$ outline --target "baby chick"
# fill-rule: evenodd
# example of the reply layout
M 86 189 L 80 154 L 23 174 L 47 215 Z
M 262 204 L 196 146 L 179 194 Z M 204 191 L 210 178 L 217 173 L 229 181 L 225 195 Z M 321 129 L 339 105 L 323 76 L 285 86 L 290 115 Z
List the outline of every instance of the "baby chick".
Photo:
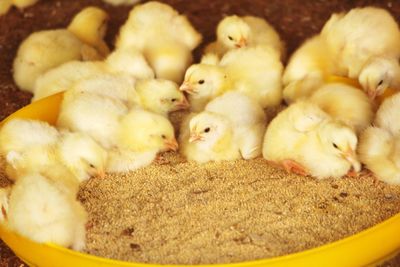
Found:
M 368 127 L 361 135 L 358 150 L 359 157 L 362 163 L 375 174 L 378 179 L 390 184 L 400 184 L 400 136 L 395 137 L 389 132 L 381 128 L 373 127 Z
M 242 93 L 238 92 L 228 92 L 223 95 L 216 98 L 207 104 L 205 111 L 195 116 L 183 124 L 181 133 L 182 153 L 190 160 L 200 162 L 226 160 L 241 158 L 248 159 L 255 158 L 261 154 L 261 146 L 263 135 L 265 131 L 266 121 L 265 115 L 263 110 L 256 101 Z
M 398 61 L 400 57 L 400 31 L 397 22 L 387 10 L 381 8 L 371 7 L 365 7 L 363 8 L 355 8 L 346 13 L 333 14 L 321 31 L 321 35 L 326 41 L 329 50 L 336 59 L 337 68 L 351 78 L 358 79 L 365 91 L 369 94 L 371 98 L 383 93 L 388 86 L 396 88 L 399 84 L 399 80 L 398 76 L 400 69 Z
M 4 0 L 0 2 L 0 16 L 7 13 L 12 6 L 13 5 L 13 1 L 11 0 Z
M 13 5 L 20 9 L 22 9 L 35 4 L 35 3 L 39 1 L 40 0 L 2 0 L 0 3 L 0 16 L 7 13 L 8 11 L 11 7 Z
M 400 136 L 400 124 L 399 120 L 400 116 L 400 93 L 397 93 L 384 100 L 377 112 L 375 117 L 374 124 L 375 125 L 388 131 L 395 136 Z
M 374 114 L 372 104 L 367 95 L 357 88 L 341 83 L 332 83 L 321 86 L 315 93 L 314 91 L 309 100 L 316 104 L 333 118 L 344 123 L 354 129 L 358 133 L 359 133 L 371 124 Z
M 180 88 L 188 93 L 193 112 L 202 110 L 207 102 L 229 90 L 240 91 L 257 100 L 263 108 L 277 106 L 281 101 L 282 96 L 281 87 L 281 78 L 283 66 L 276 51 L 269 47 L 254 47 L 231 50 L 221 59 L 219 65 L 197 64 L 191 66 L 186 72 L 184 82 Z
M 136 5 L 131 11 L 125 24 L 121 27 L 119 35 L 116 42 L 117 49 L 134 46 L 145 54 L 146 58 L 154 70 L 157 78 L 170 79 L 178 83 L 181 82 L 185 71 L 191 60 L 191 51 L 198 46 L 202 38 L 201 34 L 196 31 L 185 16 L 181 15 L 170 6 L 156 1 L 152 1 L 140 5 Z
M 76 250 L 82 250 L 85 246 L 85 226 L 87 219 L 87 215 L 81 204 L 75 199 L 75 195 L 66 194 L 61 187 L 43 175 L 36 173 L 33 173 L 20 177 L 12 188 L 8 201 L 9 205 L 5 224 L 12 230 L 34 241 L 41 243 L 45 243 L 49 242 L 66 247 L 71 247 Z
M 103 52 L 91 46 L 92 42 L 86 43 L 86 40 L 81 40 L 80 37 L 87 36 L 91 36 L 98 33 L 99 30 L 105 22 L 101 17 L 100 20 L 94 20 L 92 16 L 87 16 L 87 13 L 91 13 L 94 9 L 98 13 L 104 12 L 96 8 L 89 7 L 83 10 L 75 16 L 70 25 L 72 32 L 66 29 L 50 30 L 42 31 L 33 33 L 22 42 L 19 48 L 13 64 L 13 75 L 16 83 L 20 89 L 34 93 L 35 82 L 38 77 L 50 69 L 72 60 L 94 60 L 102 57 L 99 55 Z M 95 24 L 96 27 L 88 27 Z M 89 32 L 96 31 L 96 33 Z
M 219 22 L 216 33 L 217 37 L 217 40 L 206 47 L 205 53 L 213 53 L 221 57 L 228 51 L 234 49 L 249 46 L 267 45 L 276 50 L 281 58 L 284 58 L 285 52 L 285 46 L 278 34 L 275 30 L 267 21 L 260 17 L 248 16 L 241 17 L 234 15 L 232 16 L 228 16 Z
M 265 159 L 282 165 L 287 170 L 303 175 L 309 174 L 317 178 L 340 177 L 344 175 L 353 167 L 355 171 L 360 171 L 360 164 L 357 159 L 355 152 L 357 141 L 357 137 L 353 130 L 347 126 L 332 119 L 316 105 L 309 102 L 302 101 L 298 101 L 277 115 L 270 123 L 265 134 L 263 148 L 263 155 Z

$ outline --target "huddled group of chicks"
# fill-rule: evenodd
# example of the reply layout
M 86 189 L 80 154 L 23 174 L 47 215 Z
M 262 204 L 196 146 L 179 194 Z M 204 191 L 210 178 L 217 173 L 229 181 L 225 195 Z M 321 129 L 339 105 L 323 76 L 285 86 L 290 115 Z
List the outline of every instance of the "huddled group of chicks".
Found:
M 185 17 L 168 5 L 156 1 L 134 6 L 116 38 L 115 50 L 111 52 L 103 39 L 106 32 L 108 14 L 96 7 L 85 8 L 73 18 L 67 29 L 49 30 L 31 34 L 20 46 L 14 62 L 14 79 L 19 88 L 33 93 L 32 102 L 64 90 L 60 113 L 55 127 L 41 121 L 18 119 L 8 120 L 0 130 L 0 154 L 5 158 L 7 175 L 16 182 L 13 186 L 0 191 L 1 221 L 13 230 L 38 242 L 51 242 L 79 250 L 84 248 L 86 212 L 76 198 L 80 183 L 94 176 L 102 177 L 104 173 L 127 172 L 151 164 L 160 152 L 179 150 L 188 160 L 200 163 L 215 161 L 256 158 L 261 155 L 270 162 L 302 175 L 309 175 L 319 178 L 336 177 L 359 172 L 363 162 L 379 179 L 392 184 L 400 184 L 400 92 L 387 98 L 379 108 L 375 100 L 391 88 L 399 88 L 400 29 L 388 11 L 371 7 L 353 9 L 347 13 L 332 15 L 319 34 L 304 43 L 292 56 L 284 70 L 285 45 L 273 27 L 264 19 L 251 16 L 227 16 L 218 24 L 216 41 L 208 45 L 200 62 L 192 65 L 192 51 L 200 44 L 202 37 Z M 170 112 L 191 108 L 191 112 L 184 119 L 179 130 L 179 143 L 175 138 L 174 128 L 167 116 Z M 283 99 L 289 105 L 267 124 L 266 109 L 279 107 Z M 343 76 L 354 80 L 337 79 L 333 83 L 332 76 Z

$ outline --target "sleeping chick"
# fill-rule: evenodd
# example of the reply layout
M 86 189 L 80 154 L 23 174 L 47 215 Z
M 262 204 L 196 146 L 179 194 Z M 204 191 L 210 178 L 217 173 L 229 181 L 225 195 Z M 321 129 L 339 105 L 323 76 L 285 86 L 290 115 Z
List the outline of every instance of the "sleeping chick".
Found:
M 66 62 L 74 60 L 93 60 L 101 58 L 101 51 L 98 51 L 84 40 L 74 34 L 77 30 L 73 32 L 66 29 L 59 29 L 55 30 L 49 30 L 32 33 L 22 42 L 18 49 L 16 57 L 13 64 L 13 76 L 16 83 L 21 90 L 28 91 L 34 93 L 35 83 L 36 79 L 43 73 Z M 91 30 L 98 31 L 104 22 L 102 19 L 93 21 L 91 16 L 83 16 L 89 11 L 93 9 L 89 7 L 83 10 L 75 16 L 70 25 L 74 29 L 78 29 L 83 26 L 81 35 L 86 36 L 92 36 Z M 97 27 L 90 27 L 86 29 L 86 25 L 93 25 L 97 23 Z
M 264 158 L 268 160 L 282 165 L 287 171 L 291 171 L 303 175 L 311 175 L 318 178 L 336 177 L 340 177 L 344 175 L 353 167 L 355 171 L 360 171 L 360 164 L 357 159 L 355 153 L 357 142 L 357 136 L 349 127 L 339 122 L 333 120 L 316 105 L 309 102 L 302 101 L 298 101 L 277 115 L 270 123 L 264 136 L 263 153 Z
M 137 5 L 132 9 L 126 22 L 121 28 L 116 43 L 116 48 L 119 49 L 133 46 L 143 52 L 155 72 L 157 78 L 170 79 L 178 83 L 181 82 L 185 71 L 191 60 L 191 51 L 198 46 L 202 38 L 201 34 L 196 31 L 185 16 L 181 15 L 170 6 L 159 2 L 152 1 L 143 4 Z
M 324 26 L 321 32 L 321 36 L 325 38 L 330 51 L 335 56 L 338 69 L 350 78 L 358 79 L 365 91 L 369 94 L 371 98 L 383 93 L 387 87 L 395 88 L 400 85 L 398 76 L 400 69 L 398 60 L 400 57 L 400 31 L 397 22 L 387 10 L 375 7 L 365 7 L 363 8 L 355 8 L 346 13 L 333 14 Z
M 60 185 L 54 184 L 54 182 L 41 174 L 35 173 L 31 173 L 19 178 L 12 188 L 9 200 L 9 206 L 5 223 L 7 227 L 19 234 L 39 243 L 45 243 L 49 242 L 66 247 L 71 247 L 76 250 L 82 250 L 85 246 L 85 235 L 86 231 L 85 226 L 87 219 L 87 215 L 81 204 L 75 199 L 75 195 L 66 194 Z
M 354 129 L 358 133 L 370 125 L 373 119 L 374 114 L 372 104 L 367 95 L 357 88 L 347 85 L 339 83 L 330 83 L 322 86 L 313 93 L 309 99 L 312 102 L 316 104 L 333 118 L 344 123 Z
M 381 128 L 373 127 L 369 127 L 360 135 L 360 143 L 358 148 L 358 152 L 361 162 L 365 164 L 367 168 L 373 172 L 378 179 L 390 184 L 400 184 L 400 136 L 395 137 L 388 131 Z
M 207 102 L 226 91 L 231 90 L 242 92 L 257 100 L 263 108 L 277 106 L 281 101 L 282 96 L 281 87 L 281 78 L 283 67 L 278 55 L 274 50 L 269 47 L 263 47 L 259 46 L 232 50 L 225 54 L 218 65 L 198 64 L 192 65 L 186 72 L 184 82 L 180 89 L 190 94 L 189 98 L 193 112 L 202 110 Z
M 375 125 L 388 131 L 395 136 L 400 136 L 400 120 L 399 122 L 400 114 L 400 93 L 396 93 L 390 97 L 384 100 L 384 101 L 379 108 L 377 112 L 375 117 L 374 124 Z
M 248 16 L 241 17 L 235 15 L 231 16 L 228 16 L 219 22 L 217 29 L 217 40 L 206 47 L 205 53 L 213 53 L 221 57 L 228 51 L 233 49 L 251 46 L 266 45 L 270 46 L 278 53 L 279 57 L 284 58 L 285 54 L 285 45 L 275 30 L 267 21 L 260 17 Z
M 36 101 L 40 99 L 56 93 L 70 89 L 75 83 L 86 80 L 93 76 L 112 75 L 128 75 L 136 79 L 149 79 L 154 78 L 154 72 L 148 64 L 141 52 L 134 48 L 129 48 L 125 49 L 120 49 L 111 53 L 104 62 L 97 61 L 95 62 L 91 62 L 71 61 L 52 69 L 40 76 L 38 78 L 35 84 L 34 95 L 32 101 Z
M 130 112 L 121 118 L 115 139 L 115 146 L 110 152 L 107 167 L 107 172 L 127 172 L 150 164 L 155 158 L 157 153 L 170 150 L 176 151 L 179 146 L 174 136 L 174 130 L 172 125 L 169 120 L 162 116 L 139 108 L 133 108 Z

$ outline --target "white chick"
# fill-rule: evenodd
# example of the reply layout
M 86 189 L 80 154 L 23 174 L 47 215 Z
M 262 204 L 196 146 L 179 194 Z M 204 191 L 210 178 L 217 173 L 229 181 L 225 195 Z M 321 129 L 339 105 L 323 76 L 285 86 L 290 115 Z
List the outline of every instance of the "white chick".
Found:
M 388 131 L 395 136 L 400 136 L 400 120 L 399 122 L 400 114 L 400 93 L 397 93 L 384 100 L 377 112 L 375 117 L 374 124 L 375 125 Z
M 355 171 L 360 171 L 360 165 L 355 154 L 357 142 L 357 136 L 349 127 L 345 125 L 333 120 L 316 105 L 309 102 L 302 101 L 298 101 L 277 115 L 270 123 L 265 134 L 263 148 L 263 155 L 265 159 L 282 165 L 287 171 L 291 171 L 303 175 L 311 175 L 318 178 L 336 177 L 340 177 L 344 175 L 353 167 Z
M 133 5 L 141 1 L 139 0 L 103 0 L 104 2 L 115 6 L 126 5 Z
M 6 225 L 12 230 L 23 236 L 40 243 L 45 243 L 49 242 L 66 247 L 71 247 L 76 250 L 82 250 L 85 246 L 85 235 L 86 231 L 85 226 L 87 219 L 87 215 L 84 209 L 79 202 L 75 199 L 75 195 L 66 194 L 61 188 L 46 177 L 37 173 L 33 173 L 24 176 L 17 180 L 11 191 L 7 216 Z
M 191 60 L 191 51 L 198 46 L 202 38 L 201 34 L 196 31 L 185 16 L 181 15 L 170 6 L 159 2 L 152 1 L 140 5 L 136 5 L 131 11 L 125 24 L 121 27 L 119 35 L 116 42 L 116 49 L 134 46 L 144 53 L 147 59 L 154 70 L 157 78 L 170 79 L 178 83 L 182 80 L 185 71 Z
M 382 94 L 387 87 L 399 86 L 399 78 L 395 76 L 399 74 L 400 42 L 400 31 L 397 22 L 387 10 L 381 8 L 371 7 L 365 7 L 363 8 L 355 8 L 344 14 L 333 14 L 321 31 L 321 35 L 325 38 L 331 52 L 336 59 L 336 63 L 341 72 L 345 72 L 347 77 L 358 79 L 364 89 L 372 98 L 377 95 Z
M 368 169 L 372 171 L 378 179 L 390 184 L 400 184 L 400 136 L 394 137 L 389 131 L 375 127 L 368 127 L 361 135 L 358 150 L 359 157 L 362 163 L 364 163 Z
M 87 79 L 93 76 L 96 76 L 118 74 L 129 75 L 133 78 L 142 79 L 149 79 L 154 77 L 154 73 L 142 54 L 136 48 L 131 47 L 129 48 L 116 50 L 108 56 L 105 62 L 90 62 L 72 61 L 52 69 L 40 76 L 38 78 L 35 84 L 34 95 L 32 101 L 36 101 L 40 99 L 56 93 L 70 89 L 76 83 Z
M 324 81 L 328 75 L 335 72 L 334 67 L 334 62 L 327 48 L 325 41 L 321 36 L 315 36 L 304 42 L 292 55 L 285 69 L 282 80 L 284 88 L 283 91 L 283 97 L 285 102 L 289 104 L 300 98 L 310 96 Z
M 26 38 L 21 44 L 19 48 L 13 64 L 13 76 L 16 83 L 20 89 L 34 93 L 35 83 L 36 79 L 43 73 L 66 62 L 74 60 L 93 60 L 101 58 L 100 53 L 103 51 L 98 51 L 93 47 L 86 43 L 86 40 L 79 39 L 83 36 L 88 36 L 88 38 L 94 34 L 97 35 L 99 30 L 102 29 L 104 22 L 103 18 L 95 19 L 91 16 L 86 16 L 87 13 L 91 13 L 93 9 L 104 12 L 96 8 L 88 7 L 76 15 L 69 26 L 73 32 L 66 29 L 50 30 L 42 31 L 33 33 Z M 95 27 L 89 27 L 88 25 L 95 25 Z M 93 34 L 91 31 L 97 31 Z
M 204 111 L 199 114 L 192 114 L 183 121 L 180 131 L 179 142 L 181 148 L 180 151 L 188 160 L 197 162 L 198 163 L 203 163 L 211 161 L 219 161 L 240 159 L 241 157 L 238 144 L 234 140 L 232 125 L 228 119 L 221 115 L 205 111 Z
M 346 84 L 336 83 L 332 83 L 321 86 L 315 93 L 314 91 L 309 100 L 316 104 L 333 118 L 344 123 L 354 129 L 358 134 L 372 123 L 374 115 L 372 104 L 369 98 L 359 89 Z
M 283 66 L 276 51 L 268 47 L 263 47 L 259 46 L 232 50 L 225 54 L 218 66 L 205 64 L 196 64 L 191 66 L 186 72 L 184 82 L 180 88 L 190 94 L 189 99 L 193 111 L 198 111 L 202 110 L 207 102 L 219 95 L 229 90 L 240 91 L 257 100 L 263 108 L 277 106 L 281 101 L 282 96 L 281 83 L 281 77 L 283 70 Z
M 284 58 L 285 54 L 285 46 L 275 29 L 265 20 L 259 17 L 249 16 L 240 17 L 235 15 L 229 16 L 220 21 L 217 27 L 217 40 L 206 47 L 205 53 L 214 53 L 221 57 L 228 51 L 234 49 L 249 46 L 267 45 L 272 47 L 278 53 L 279 57 Z
M 73 91 L 67 91 L 64 95 L 57 123 L 59 127 L 74 131 L 86 133 L 96 141 L 100 143 L 104 148 L 109 149 L 116 144 L 112 138 L 116 136 L 120 118 L 128 112 L 128 108 L 119 100 L 96 94 L 88 93 L 81 93 L 78 95 Z
M 162 116 L 139 108 L 134 108 L 125 116 L 121 118 L 117 133 L 115 137 L 115 141 L 116 147 L 110 151 L 108 160 L 107 171 L 112 172 L 124 172 L 133 170 L 150 164 L 155 158 L 158 152 L 170 150 L 176 151 L 179 147 L 174 135 L 174 129 L 169 120 Z
M 139 96 L 140 100 L 140 106 L 147 110 L 166 116 L 168 116 L 168 113 L 189 108 L 189 103 L 183 93 L 179 89 L 178 85 L 172 81 L 160 79 L 149 79 L 145 80 L 139 80 L 136 84 L 135 90 Z

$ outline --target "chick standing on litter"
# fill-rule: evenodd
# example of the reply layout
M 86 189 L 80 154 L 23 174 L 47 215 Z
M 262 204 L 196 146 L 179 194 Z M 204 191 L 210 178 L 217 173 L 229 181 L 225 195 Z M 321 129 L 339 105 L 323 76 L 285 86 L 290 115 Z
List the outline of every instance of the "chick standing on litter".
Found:
M 333 118 L 344 123 L 354 129 L 356 133 L 359 133 L 370 125 L 374 116 L 373 107 L 371 101 L 366 94 L 357 88 L 345 84 L 337 83 L 332 83 L 321 86 L 310 96 L 309 101 L 316 104 Z
M 0 16 L 7 13 L 9 10 L 13 5 L 20 9 L 23 9 L 32 5 L 33 5 L 39 1 L 40 0 L 2 0 L 0 3 Z
M 192 65 L 186 72 L 184 81 L 180 88 L 188 93 L 192 111 L 201 111 L 209 101 L 227 91 L 232 90 L 244 93 L 257 100 L 263 108 L 276 106 L 280 104 L 282 96 L 281 83 L 281 77 L 283 70 L 283 66 L 276 51 L 270 47 L 265 47 L 259 46 L 232 50 L 225 54 L 218 65 L 212 65 L 203 63 Z
M 266 120 L 264 112 L 257 102 L 244 94 L 239 92 L 228 92 L 208 103 L 204 111 L 198 114 L 191 114 L 182 125 L 180 138 L 181 152 L 190 160 L 202 163 L 209 161 L 231 160 L 240 158 L 249 159 L 255 158 L 261 154 L 261 145 L 264 132 L 265 132 Z
M 341 177 L 350 171 L 351 167 L 357 172 L 360 170 L 361 166 L 356 156 L 355 151 L 357 144 L 357 137 L 353 130 L 344 124 L 334 120 L 316 105 L 309 102 L 302 101 L 298 101 L 277 115 L 270 123 L 265 134 L 263 148 L 263 155 L 265 159 L 281 165 L 287 170 L 303 175 L 310 175 L 321 179 L 331 177 Z
M 170 6 L 156 1 L 150 2 L 135 6 L 131 11 L 127 20 L 120 30 L 116 43 L 116 49 L 135 47 L 143 52 L 150 65 L 154 70 L 157 78 L 162 78 L 171 80 L 180 83 L 186 69 L 192 61 L 191 51 L 198 46 L 202 38 L 201 34 L 196 31 L 186 17 L 180 14 Z
M 109 16 L 101 9 L 94 7 L 89 7 L 84 9 L 76 15 L 69 26 L 70 30 L 66 29 L 48 30 L 34 33 L 27 37 L 20 45 L 15 59 L 13 65 L 13 76 L 17 85 L 21 90 L 28 91 L 33 93 L 36 79 L 42 74 L 50 69 L 72 60 L 94 60 L 102 58 L 108 50 L 105 47 L 102 39 L 105 33 L 106 22 Z M 95 13 L 95 17 L 87 15 Z M 81 39 L 84 35 L 86 39 Z
M 381 94 L 389 87 L 394 88 L 399 88 L 400 84 L 400 67 L 399 63 L 400 53 L 400 32 L 398 24 L 391 14 L 385 9 L 373 7 L 366 7 L 362 8 L 355 8 L 346 13 L 333 14 L 321 31 L 321 35 L 326 41 L 329 51 L 336 59 L 336 66 L 339 71 L 347 76 L 358 80 L 364 89 L 372 99 Z
M 47 96 L 70 89 L 75 83 L 89 78 L 93 76 L 110 75 L 128 75 L 135 79 L 149 79 L 154 78 L 154 73 L 141 52 L 134 48 L 128 49 L 121 49 L 114 51 L 107 57 L 105 61 L 83 62 L 79 61 L 73 61 L 65 63 L 44 73 L 43 75 L 39 76 L 35 84 L 33 101 L 36 101 Z
M 205 53 L 217 54 L 220 58 L 228 51 L 234 49 L 245 47 L 263 45 L 271 46 L 275 50 L 276 50 L 281 58 L 285 58 L 285 46 L 279 35 L 271 25 L 267 21 L 260 17 L 248 16 L 241 17 L 235 15 L 231 16 L 228 16 L 219 22 L 216 33 L 217 37 L 217 40 L 206 47 Z
M 360 135 L 360 143 L 358 148 L 358 152 L 361 162 L 365 164 L 367 168 L 373 172 L 378 179 L 390 184 L 400 184 L 400 135 L 394 136 L 388 131 L 384 129 L 376 127 L 369 127 Z

